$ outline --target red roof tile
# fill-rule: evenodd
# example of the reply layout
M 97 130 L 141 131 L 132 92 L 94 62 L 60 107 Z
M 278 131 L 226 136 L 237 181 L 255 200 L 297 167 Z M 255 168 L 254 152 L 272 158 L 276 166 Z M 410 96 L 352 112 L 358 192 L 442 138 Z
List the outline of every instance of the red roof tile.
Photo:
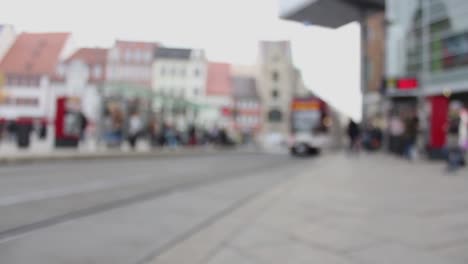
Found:
M 211 95 L 230 96 L 232 92 L 231 89 L 231 78 L 230 65 L 226 63 L 216 63 L 210 62 L 208 65 L 207 79 L 207 83 L 206 94 Z
M 57 65 L 59 62 L 62 51 L 71 33 L 23 33 L 18 36 L 16 40 L 5 56 L 0 65 L 0 71 L 6 73 L 18 74 L 55 75 Z
M 78 60 L 86 64 L 90 67 L 91 72 L 89 80 L 91 82 L 101 82 L 105 81 L 106 63 L 108 50 L 103 48 L 80 48 L 67 59 L 66 62 L 70 62 L 76 60 Z M 99 66 L 101 69 L 101 73 L 100 77 L 96 77 L 93 72 L 92 72 L 95 66 Z
M 103 48 L 80 48 L 70 56 L 66 61 L 79 60 L 89 65 L 101 64 L 105 64 L 107 60 L 107 54 L 108 50 Z

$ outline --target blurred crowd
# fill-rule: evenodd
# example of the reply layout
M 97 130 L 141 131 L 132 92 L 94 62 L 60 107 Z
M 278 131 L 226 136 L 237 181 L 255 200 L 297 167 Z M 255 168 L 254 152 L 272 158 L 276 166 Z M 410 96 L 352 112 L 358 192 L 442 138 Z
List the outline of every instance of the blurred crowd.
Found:
M 211 129 L 206 129 L 198 127 L 192 124 L 188 125 L 186 129 L 179 129 L 171 122 L 160 122 L 155 118 L 151 119 L 146 125 L 142 117 L 137 112 L 133 112 L 126 121 L 123 116 L 119 114 L 115 115 L 109 115 L 104 121 L 104 141 L 108 147 L 120 147 L 126 140 L 132 149 L 136 147 L 139 141 L 144 140 L 148 141 L 152 147 L 164 147 L 175 148 L 181 146 L 216 145 L 221 146 L 232 146 L 235 144 L 233 138 L 230 136 L 225 128 L 216 126 Z

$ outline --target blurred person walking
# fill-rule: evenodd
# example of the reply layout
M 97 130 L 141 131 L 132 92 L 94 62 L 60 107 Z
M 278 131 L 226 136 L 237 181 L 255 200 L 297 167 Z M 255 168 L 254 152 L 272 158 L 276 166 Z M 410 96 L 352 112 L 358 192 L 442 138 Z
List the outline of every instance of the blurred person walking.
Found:
M 177 135 L 177 134 L 172 124 L 168 124 L 164 132 L 165 141 L 169 148 L 175 148 L 178 146 Z
M 447 160 L 448 171 L 454 171 L 457 169 L 466 165 L 466 160 L 465 156 L 468 149 L 468 111 L 465 107 L 459 110 L 458 123 L 456 143 L 451 141 L 449 136 Z
M 406 120 L 405 124 L 404 139 L 404 156 L 409 160 L 413 160 L 416 158 L 417 154 L 417 141 L 419 130 L 419 120 L 416 114 L 412 112 Z
M 352 152 L 358 152 L 360 148 L 360 144 L 359 141 L 361 132 L 360 129 L 359 125 L 351 119 L 350 120 L 347 129 L 347 134 L 349 138 L 350 145 L 349 146 L 349 150 Z
M 459 145 L 462 150 L 466 153 L 467 150 L 468 152 L 468 108 L 465 107 L 460 110 L 460 114 L 459 133 Z
M 128 140 L 131 148 L 133 151 L 136 147 L 138 140 L 139 137 L 142 131 L 142 125 L 143 127 L 142 121 L 140 117 L 137 112 L 134 112 L 131 116 L 129 120 L 129 131 Z
M 88 120 L 84 113 L 81 111 L 79 112 L 80 124 L 80 140 L 83 141 L 85 140 L 85 135 L 86 129 L 88 125 Z
M 402 153 L 403 155 L 403 149 L 402 138 L 405 130 L 404 125 L 399 115 L 393 114 L 390 120 L 389 127 L 389 132 L 390 136 L 389 141 L 389 148 L 390 152 L 401 155 Z

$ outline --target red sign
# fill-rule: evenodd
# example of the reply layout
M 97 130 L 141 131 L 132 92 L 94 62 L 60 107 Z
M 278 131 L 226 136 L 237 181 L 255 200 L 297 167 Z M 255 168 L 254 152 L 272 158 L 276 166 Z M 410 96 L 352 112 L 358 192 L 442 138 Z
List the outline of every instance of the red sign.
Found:
M 222 116 L 231 116 L 232 114 L 231 108 L 227 107 L 223 107 L 222 106 L 221 111 Z
M 396 86 L 397 89 L 403 90 L 407 90 L 414 89 L 418 88 L 419 84 L 417 79 L 415 78 L 403 78 L 401 79 L 397 79 Z

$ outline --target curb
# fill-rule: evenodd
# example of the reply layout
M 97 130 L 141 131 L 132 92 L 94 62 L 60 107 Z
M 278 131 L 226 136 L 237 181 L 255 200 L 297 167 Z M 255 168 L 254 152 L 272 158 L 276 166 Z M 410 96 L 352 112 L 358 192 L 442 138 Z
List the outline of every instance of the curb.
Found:
M 163 158 L 202 155 L 216 155 L 222 153 L 262 153 L 257 151 L 255 152 L 243 151 L 236 149 L 226 149 L 214 148 L 212 149 L 189 149 L 167 150 L 139 151 L 141 152 L 119 152 L 109 151 L 89 153 L 76 151 L 77 152 L 60 152 L 60 151 L 44 154 L 27 154 L 23 156 L 10 156 L 0 157 L 0 165 L 8 165 L 27 164 L 56 161 L 83 161 L 90 160 L 123 159 L 136 158 L 134 159 L 143 158 Z

